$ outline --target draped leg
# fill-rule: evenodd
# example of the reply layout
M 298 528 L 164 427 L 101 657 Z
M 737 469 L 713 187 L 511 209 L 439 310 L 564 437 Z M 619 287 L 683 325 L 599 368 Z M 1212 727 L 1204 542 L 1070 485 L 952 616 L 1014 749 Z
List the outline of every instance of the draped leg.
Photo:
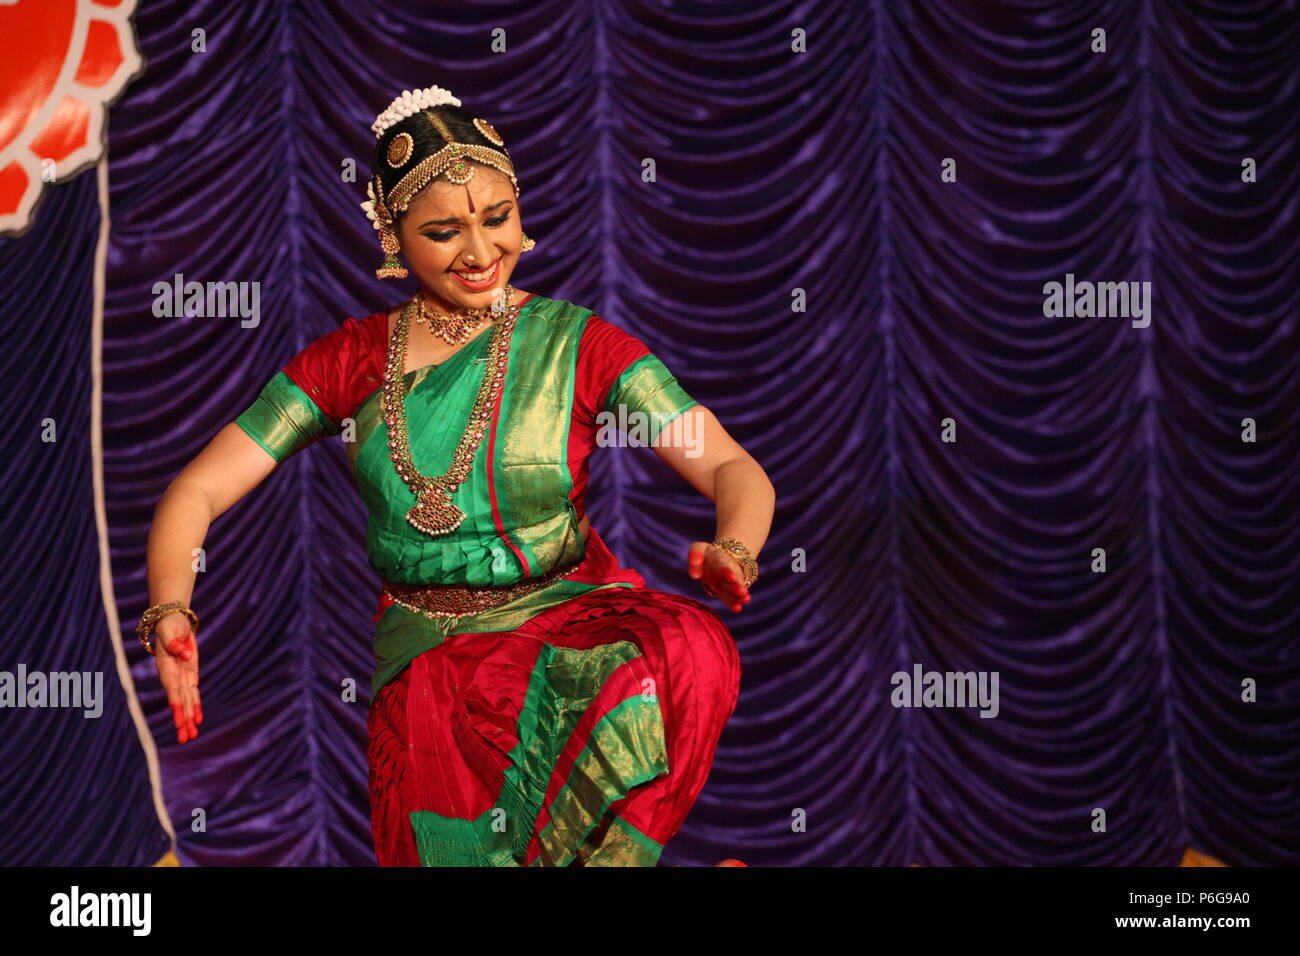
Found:
M 380 866 L 416 866 L 420 864 L 412 829 L 406 813 L 417 804 L 408 776 L 406 733 L 406 702 L 411 672 L 409 667 L 382 689 L 371 704 L 368 716 L 368 733 L 369 793 L 371 809 L 371 825 L 377 860 Z
M 654 865 L 668 840 L 678 831 L 706 781 L 723 727 L 735 708 L 739 690 L 740 658 L 728 629 L 715 613 L 695 599 L 653 589 L 616 587 L 592 591 L 544 611 L 513 631 L 459 634 L 420 656 L 375 698 L 370 717 L 372 826 L 380 865 Z
M 700 602 L 674 593 L 645 589 L 594 591 L 572 619 L 557 628 L 550 640 L 568 647 L 589 647 L 607 641 L 629 641 L 639 648 L 656 684 L 666 743 L 668 772 L 631 789 L 627 795 L 609 805 L 608 832 L 596 835 L 599 843 L 576 848 L 582 865 L 653 865 L 668 840 L 677 833 L 707 780 L 721 734 L 736 705 L 739 691 L 740 661 L 734 641 L 719 616 Z M 648 840 L 647 852 L 635 852 L 630 844 L 642 835 Z

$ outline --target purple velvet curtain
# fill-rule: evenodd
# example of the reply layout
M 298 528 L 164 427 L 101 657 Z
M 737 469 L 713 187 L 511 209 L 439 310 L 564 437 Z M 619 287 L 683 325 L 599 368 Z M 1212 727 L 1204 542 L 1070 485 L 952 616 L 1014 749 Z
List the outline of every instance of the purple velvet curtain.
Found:
M 178 747 L 162 691 L 131 630 L 147 602 L 144 549 L 153 508 L 170 480 L 297 350 L 343 321 L 394 304 L 410 284 L 375 281 L 379 247 L 361 210 L 374 116 L 403 88 L 446 85 L 504 133 L 519 168 L 524 226 L 537 241 L 514 284 L 586 306 L 640 336 L 773 476 L 780 502 L 752 604 L 729 620 L 743 656 L 742 694 L 703 795 L 663 862 L 779 864 L 1166 864 L 1191 846 L 1234 864 L 1300 863 L 1300 608 L 1297 140 L 1299 28 L 1293 2 L 824 2 L 815 4 L 145 0 L 135 22 L 148 70 L 112 109 L 108 133 L 111 218 L 104 345 L 103 444 L 112 580 L 133 676 L 160 753 L 165 796 L 186 864 L 371 864 L 364 745 L 375 580 L 362 551 L 364 515 L 337 442 L 299 454 L 213 525 L 197 587 L 205 724 L 197 741 Z M 51 190 L 29 235 L 0 243 L 0 290 L 13 427 L 6 430 L 3 667 L 104 671 L 107 702 L 100 720 L 57 711 L 3 711 L 0 862 L 145 865 L 168 846 L 150 806 L 148 775 L 105 634 L 91 485 L 90 284 L 98 217 L 94 171 Z M 712 507 L 645 449 L 596 456 L 589 510 L 614 551 L 655 586 L 696 595 L 683 567 L 688 542 L 712 536 Z M 154 317 L 152 287 L 180 273 L 188 280 L 260 282 L 261 320 Z M 1151 319 L 1045 317 L 1044 283 L 1081 280 L 1151 282 Z M 893 673 L 996 670 L 1000 710 L 893 707 Z M 61 423 L 58 443 L 35 440 L 45 416 Z

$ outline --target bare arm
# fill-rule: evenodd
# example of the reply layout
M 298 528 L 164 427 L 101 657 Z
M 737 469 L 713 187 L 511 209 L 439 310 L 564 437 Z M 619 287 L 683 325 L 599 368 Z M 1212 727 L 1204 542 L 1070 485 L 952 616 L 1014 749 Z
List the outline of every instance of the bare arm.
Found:
M 715 538 L 737 538 L 756 559 L 769 534 L 775 507 L 775 489 L 761 465 L 732 438 L 711 411 L 701 404 L 688 409 L 662 431 L 654 444 L 655 453 L 699 492 L 716 503 Z M 697 541 L 691 550 L 705 552 L 701 557 L 687 558 L 691 577 L 701 579 L 706 592 L 719 597 L 734 611 L 749 600 L 748 589 L 734 586 L 734 581 L 743 582 L 743 571 L 732 555 Z
M 147 546 L 148 581 L 150 605 L 181 600 L 189 607 L 197 573 L 192 568 L 193 550 L 202 547 L 210 524 L 253 489 L 275 470 L 279 463 L 240 427 L 232 422 L 220 431 L 196 458 L 173 479 L 156 508 Z
M 194 550 L 203 547 L 210 524 L 271 474 L 279 463 L 233 421 L 219 432 L 206 448 L 172 480 L 156 508 L 147 546 L 147 570 L 150 605 L 180 601 L 190 607 L 195 583 Z M 179 743 L 193 738 L 202 719 L 198 685 L 198 647 L 190 636 L 190 621 L 180 612 L 172 612 L 157 623 L 154 640 L 156 665 L 173 712 Z

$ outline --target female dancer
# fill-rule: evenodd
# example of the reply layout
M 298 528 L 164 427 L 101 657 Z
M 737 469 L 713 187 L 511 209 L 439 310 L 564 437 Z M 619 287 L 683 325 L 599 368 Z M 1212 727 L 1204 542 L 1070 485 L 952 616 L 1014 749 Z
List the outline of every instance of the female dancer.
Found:
M 736 705 L 740 667 L 735 643 L 718 615 L 695 599 L 647 588 L 640 574 L 619 564 L 583 513 L 588 455 L 618 427 L 644 442 L 717 507 L 716 539 L 689 546 L 688 575 L 735 613 L 749 602 L 759 552 L 770 529 L 775 495 L 765 472 L 683 388 L 641 341 L 576 304 L 514 289 L 508 284 L 520 255 L 534 244 L 521 230 L 518 182 L 500 134 L 436 86 L 395 99 L 371 128 L 378 138 L 365 207 L 386 254 L 379 277 L 406 276 L 399 250 L 421 284 L 414 298 L 323 335 L 290 360 L 247 409 L 178 475 L 159 505 L 147 548 L 151 605 L 137 629 L 147 648 L 155 627 L 162 652 L 155 655 L 182 743 L 196 736 L 202 717 L 190 557 L 213 521 L 290 456 L 326 436 L 342 434 L 356 484 L 369 513 L 366 536 L 368 560 L 383 581 L 375 627 L 368 752 L 373 836 L 380 865 L 654 865 L 705 783 L 721 731 Z

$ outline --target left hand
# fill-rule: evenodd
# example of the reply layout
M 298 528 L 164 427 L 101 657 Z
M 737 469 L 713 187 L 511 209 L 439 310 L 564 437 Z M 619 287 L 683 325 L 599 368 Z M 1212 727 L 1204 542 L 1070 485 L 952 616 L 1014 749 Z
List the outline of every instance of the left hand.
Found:
M 190 620 L 179 611 L 173 611 L 158 622 L 154 637 L 154 657 L 158 673 L 171 707 L 178 743 L 184 743 L 197 737 L 197 727 L 202 724 L 203 718 L 199 688 L 199 666 L 197 646 Z
M 688 554 L 688 574 L 691 578 L 699 580 L 706 593 L 720 599 L 732 612 L 739 612 L 750 600 L 750 593 L 743 583 L 745 579 L 744 569 L 732 554 L 707 542 L 698 541 L 691 544 Z

